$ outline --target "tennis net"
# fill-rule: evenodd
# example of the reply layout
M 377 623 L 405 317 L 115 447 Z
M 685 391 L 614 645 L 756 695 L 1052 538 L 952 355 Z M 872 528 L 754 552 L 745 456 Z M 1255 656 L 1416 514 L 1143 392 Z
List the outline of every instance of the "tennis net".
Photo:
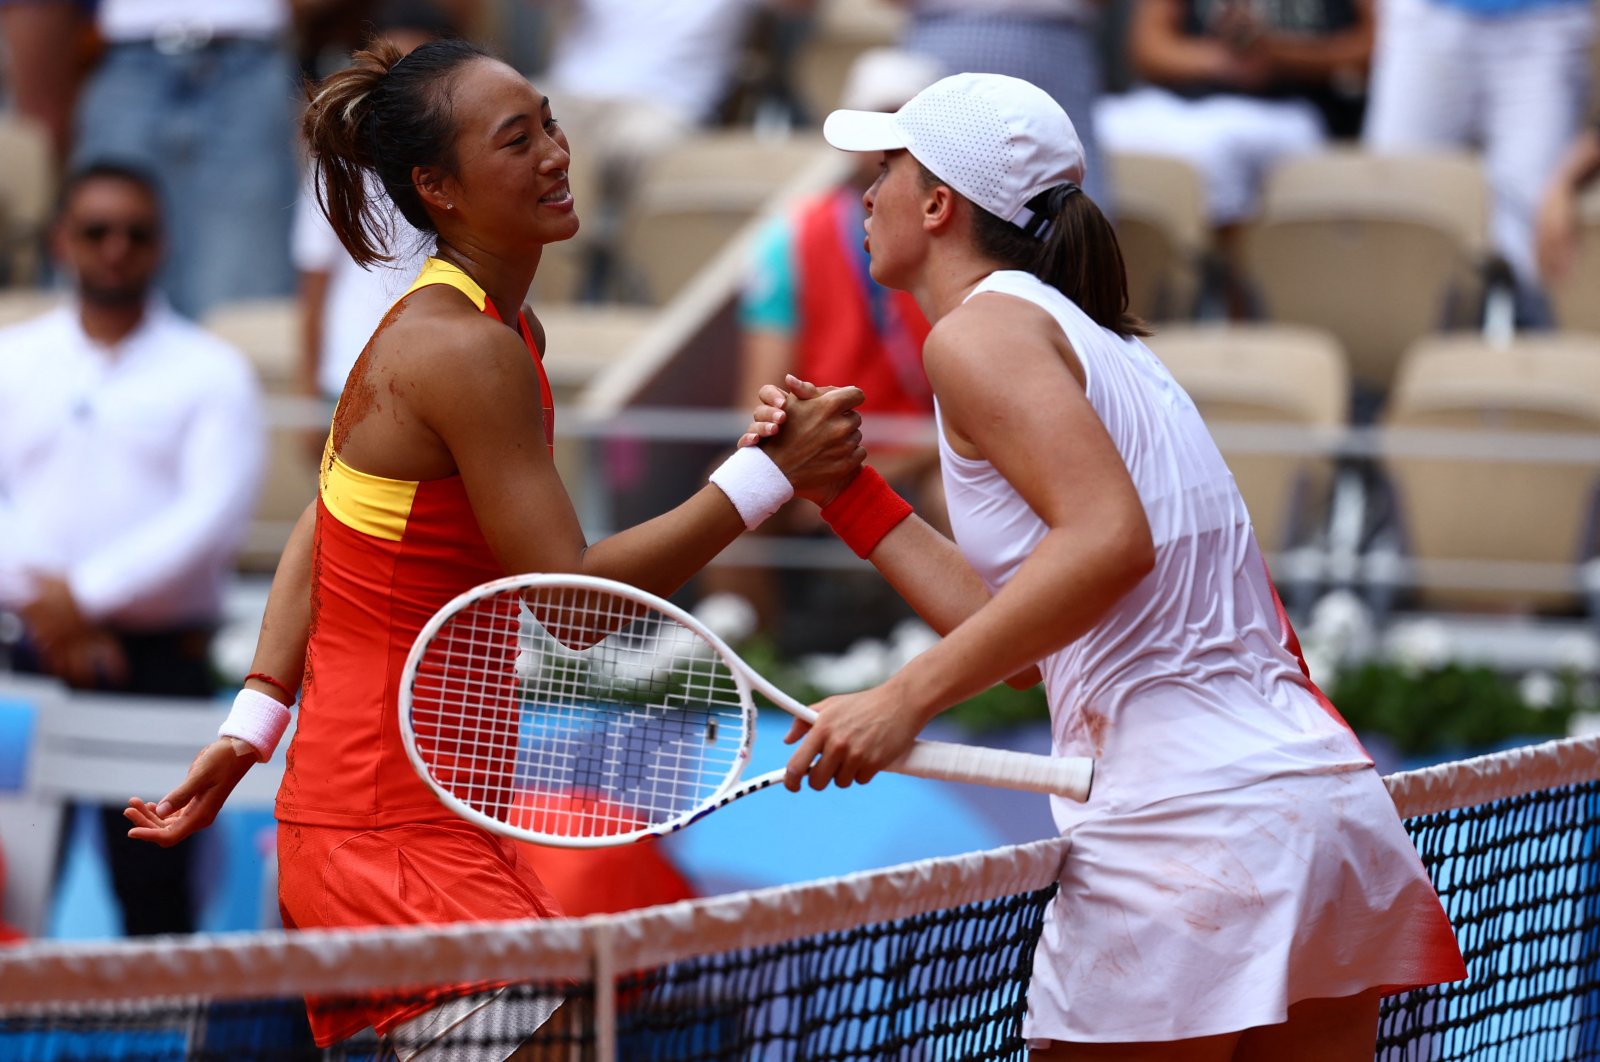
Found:
M 326 1055 L 312 1042 L 300 997 L 313 995 L 333 1023 L 361 1024 L 371 1007 L 426 1006 L 439 998 L 441 986 L 500 993 L 495 1004 L 451 1036 L 453 1046 L 500 1049 L 500 1055 L 422 1053 L 420 1059 L 502 1057 L 529 1037 L 530 1018 L 561 1004 L 528 1045 L 527 1056 L 551 1062 L 904 1059 L 999 1060 L 1023 1057 L 1021 1023 L 1031 958 L 1068 844 L 1055 838 L 1018 847 L 909 864 L 887 870 L 671 905 L 611 917 L 351 932 L 266 933 L 93 946 L 28 945 L 0 953 L 0 1058 L 17 1060 L 372 1059 L 392 1057 L 374 1040 L 355 1040 Z M 393 1036 L 400 1057 L 428 1032 L 406 1028 Z
M 1600 737 L 1556 741 L 1388 777 L 1387 783 L 1454 927 L 1470 974 L 1466 980 L 1391 997 L 1384 1002 L 1378 1049 L 1380 1062 L 1517 1059 L 1541 1062 L 1600 1060 Z
M 577 1062 L 1026 1059 L 1021 1023 L 1032 954 L 1069 842 L 1053 840 L 837 878 L 596 918 L 372 931 L 241 934 L 135 944 L 30 944 L 0 952 L 0 1060 L 380 1059 L 427 1035 L 408 1026 L 389 1046 L 357 1037 L 328 1052 L 314 1046 L 301 998 L 314 995 L 335 1019 L 348 1012 L 354 1024 L 375 1001 L 434 1004 L 443 985 L 499 993 L 496 1003 L 460 1027 L 455 1043 L 509 1050 L 528 1036 L 529 1019 L 561 1004 L 519 1057 Z M 1582 737 L 1392 776 L 1388 784 L 1457 931 L 1470 971 L 1466 981 L 1390 997 L 1384 1004 L 1377 1057 L 1383 1061 L 1600 1059 L 1600 739 Z M 428 1051 L 420 1059 L 471 1057 Z

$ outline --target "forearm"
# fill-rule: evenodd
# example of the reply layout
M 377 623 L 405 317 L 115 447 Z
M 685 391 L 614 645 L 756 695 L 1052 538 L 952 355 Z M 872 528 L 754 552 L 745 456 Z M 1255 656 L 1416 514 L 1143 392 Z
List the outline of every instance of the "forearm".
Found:
M 674 593 L 746 530 L 742 519 L 721 489 L 709 483 L 683 503 L 668 512 L 595 543 L 583 552 L 579 569 L 581 573 L 620 581 L 662 596 Z
M 945 636 L 993 600 L 987 587 L 960 552 L 954 542 L 914 514 L 892 529 L 867 558 L 891 586 L 938 635 Z M 1027 689 L 1040 681 L 1040 673 L 1030 660 L 1029 665 L 1003 677 L 1006 684 Z
M 1170 0 L 1143 0 L 1134 10 L 1128 34 L 1128 55 L 1139 77 L 1157 84 L 1180 84 L 1220 80 L 1230 60 L 1227 47 L 1215 39 L 1189 36 L 1180 30 L 1181 12 Z
M 301 386 L 305 394 L 320 394 L 319 380 L 323 337 L 323 319 L 330 279 L 330 273 L 310 270 L 300 273 L 299 297 L 300 313 L 299 327 L 301 352 L 299 376 Z
M 1364 26 L 1322 38 L 1300 35 L 1270 34 L 1261 41 L 1260 48 L 1274 71 L 1280 76 L 1299 81 L 1327 81 L 1346 71 L 1359 74 L 1365 70 L 1370 60 L 1374 36 L 1370 26 Z
M 960 552 L 956 544 L 913 513 L 889 532 L 867 558 L 894 589 L 933 630 L 944 637 L 991 600 L 988 589 Z
M 1023 670 L 1085 634 L 1149 569 L 1138 551 L 1122 547 L 1108 536 L 1093 542 L 1078 542 L 1059 530 L 1048 532 L 1000 593 L 890 680 L 899 698 L 919 714 L 919 723 Z
M 292 691 L 298 691 L 303 673 L 309 637 L 315 504 L 306 508 L 296 523 L 283 552 L 273 579 L 250 671 L 271 676 Z M 286 699 L 283 691 L 259 679 L 250 679 L 244 685 L 280 700 Z
M 1557 181 L 1575 192 L 1600 175 L 1600 130 L 1592 127 L 1585 131 L 1564 157 L 1556 176 Z

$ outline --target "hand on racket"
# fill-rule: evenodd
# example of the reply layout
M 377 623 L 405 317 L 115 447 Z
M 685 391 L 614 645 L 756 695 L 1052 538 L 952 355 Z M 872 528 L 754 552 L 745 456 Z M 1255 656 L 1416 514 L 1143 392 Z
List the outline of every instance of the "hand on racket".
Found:
M 762 678 L 692 615 L 652 594 L 609 580 L 573 575 L 521 575 L 481 585 L 449 602 L 422 628 L 407 660 L 399 693 L 399 721 L 406 752 L 423 779 L 447 806 L 470 821 L 516 839 L 573 847 L 612 845 L 672 832 L 719 806 L 784 780 L 784 770 L 741 781 L 755 738 L 754 691 L 808 723 L 815 714 Z M 1087 799 L 1093 762 L 917 741 L 888 770 L 930 778 L 965 781 Z

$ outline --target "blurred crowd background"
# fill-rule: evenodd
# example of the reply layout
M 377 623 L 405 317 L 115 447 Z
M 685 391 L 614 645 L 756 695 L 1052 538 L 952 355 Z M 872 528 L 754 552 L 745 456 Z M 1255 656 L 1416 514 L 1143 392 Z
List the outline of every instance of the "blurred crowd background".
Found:
M 1595 0 L 0 0 L 0 669 L 50 677 L 76 690 L 174 696 L 228 692 L 243 678 L 276 552 L 315 489 L 315 465 L 345 372 L 428 248 L 398 220 L 390 266 L 354 266 L 317 211 L 296 129 L 304 88 L 379 35 L 408 48 L 441 34 L 470 37 L 530 76 L 568 132 L 581 233 L 546 252 L 529 299 L 546 326 L 562 468 L 592 537 L 658 511 L 680 497 L 737 434 L 757 384 L 786 372 L 865 385 L 872 459 L 937 521 L 940 503 L 916 308 L 871 284 L 858 243 L 864 173 L 821 141 L 818 124 L 834 106 L 890 110 L 940 75 L 975 69 L 1032 79 L 1065 106 L 1089 149 L 1088 190 L 1117 224 L 1133 309 L 1157 326 L 1151 345 L 1196 399 L 1229 458 L 1319 680 L 1377 749 L 1414 757 L 1591 727 L 1600 707 L 1600 180 Z M 867 685 L 927 644 L 927 635 L 853 557 L 797 510 L 738 545 L 683 596 L 792 689 L 824 693 Z M 997 691 L 956 716 L 978 730 L 1037 720 L 1043 699 Z M 136 867 L 129 880 L 193 873 Z

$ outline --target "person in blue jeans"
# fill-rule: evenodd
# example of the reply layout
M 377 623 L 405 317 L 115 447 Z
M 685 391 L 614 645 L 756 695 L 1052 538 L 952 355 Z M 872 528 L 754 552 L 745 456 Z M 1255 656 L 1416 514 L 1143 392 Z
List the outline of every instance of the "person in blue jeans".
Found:
M 80 96 L 72 158 L 77 165 L 104 160 L 130 164 L 158 175 L 164 192 L 170 250 L 159 283 L 177 311 L 197 320 L 221 303 L 237 299 L 286 295 L 294 289 L 288 237 L 297 189 L 293 125 L 296 71 L 287 43 L 289 8 L 288 0 L 102 0 L 97 13 L 98 28 L 108 47 Z

